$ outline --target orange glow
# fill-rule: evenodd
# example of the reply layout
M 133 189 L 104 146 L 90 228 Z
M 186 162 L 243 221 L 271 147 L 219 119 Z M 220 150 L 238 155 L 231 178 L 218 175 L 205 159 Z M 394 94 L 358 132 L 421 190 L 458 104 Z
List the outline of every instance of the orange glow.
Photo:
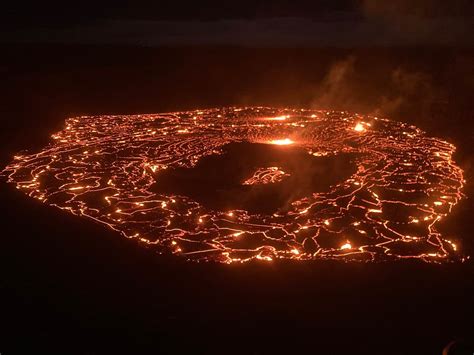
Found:
M 286 173 L 278 167 L 270 167 L 268 168 L 259 168 L 253 175 L 253 176 L 246 180 L 241 184 L 245 185 L 249 185 L 264 184 L 275 183 L 279 182 L 291 174 Z
M 72 187 L 68 189 L 72 191 L 77 190 L 81 190 L 85 188 L 84 186 L 78 186 L 76 187 Z
M 350 242 L 348 241 L 340 247 L 341 250 L 352 249 L 352 246 Z
M 50 144 L 39 151 L 17 154 L 0 174 L 17 189 L 43 203 L 99 223 L 154 250 L 175 254 L 188 260 L 239 263 L 251 261 L 335 259 L 366 261 L 387 261 L 411 258 L 438 263 L 459 259 L 461 245 L 448 240 L 438 228 L 439 221 L 446 219 L 464 195 L 462 191 L 465 183 L 462 170 L 454 160 L 455 146 L 438 138 L 430 137 L 415 127 L 403 123 L 344 112 L 272 108 L 233 107 L 159 114 L 86 116 L 67 119 L 63 130 L 53 134 Z M 316 191 L 290 199 L 279 210 L 260 214 L 229 205 L 224 209 L 212 209 L 186 195 L 155 192 L 164 170 L 180 168 L 193 169 L 204 157 L 223 154 L 225 145 L 238 142 L 263 143 L 285 146 L 297 143 L 298 148 L 313 156 L 334 156 L 353 152 L 356 169 L 352 175 L 331 186 L 324 192 Z M 277 184 L 284 187 L 300 174 L 299 165 L 269 161 L 268 165 L 256 166 L 236 180 L 242 190 L 265 189 L 271 187 L 253 185 Z M 255 203 L 266 204 L 267 195 Z M 281 152 L 287 148 L 267 147 Z M 355 246 L 347 238 L 354 239 Z M 414 200 L 412 194 L 420 197 Z
M 272 140 L 269 142 L 270 144 L 279 145 L 290 145 L 295 143 L 294 141 L 288 138 L 284 138 L 286 139 L 280 139 Z
M 266 256 L 257 255 L 257 257 L 256 258 L 260 260 L 267 261 L 271 261 L 273 260 L 272 257 Z
M 279 116 L 267 118 L 267 120 L 272 121 L 283 121 L 290 117 L 290 115 L 283 115 Z

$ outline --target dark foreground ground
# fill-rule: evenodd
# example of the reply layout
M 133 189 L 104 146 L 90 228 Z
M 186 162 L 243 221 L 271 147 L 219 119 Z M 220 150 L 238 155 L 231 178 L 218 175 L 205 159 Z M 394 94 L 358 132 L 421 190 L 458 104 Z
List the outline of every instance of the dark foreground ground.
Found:
M 3 182 L 0 186 L 1 201 L 0 350 L 2 354 L 28 353 L 71 354 L 132 353 L 232 353 L 403 354 L 441 354 L 441 349 L 452 340 L 461 339 L 467 342 L 474 340 L 474 268 L 472 261 L 447 265 L 436 265 L 413 262 L 370 264 L 324 262 L 233 265 L 193 264 L 155 254 L 95 224 L 69 215 L 27 198 Z M 444 137 L 458 146 L 457 162 L 465 169 L 468 182 L 465 192 L 470 197 L 460 204 L 444 227 L 447 233 L 457 236 L 464 252 L 473 255 L 472 191 L 474 140 L 473 106 L 474 80 L 474 50 L 448 48 L 348 49 L 126 48 L 47 46 L 3 46 L 0 60 L 1 92 L 0 166 L 7 164 L 13 153 L 25 148 L 35 149 L 46 143 L 51 133 L 61 128 L 66 117 L 84 114 L 127 113 L 148 113 L 229 105 L 259 105 L 332 108 L 364 112 L 375 112 L 413 123 L 433 135 Z

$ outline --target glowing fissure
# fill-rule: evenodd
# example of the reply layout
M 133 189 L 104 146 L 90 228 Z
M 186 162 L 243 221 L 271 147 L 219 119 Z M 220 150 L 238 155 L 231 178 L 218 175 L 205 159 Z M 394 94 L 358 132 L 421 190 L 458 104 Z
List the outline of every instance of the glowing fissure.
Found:
M 157 248 L 159 252 L 168 251 L 194 261 L 241 262 L 253 260 L 269 261 L 280 258 L 301 260 L 328 259 L 375 261 L 410 258 L 436 262 L 459 259 L 459 246 L 442 236 L 435 227 L 439 220 L 446 217 L 462 197 L 463 172 L 452 159 L 455 146 L 442 140 L 428 137 L 416 127 L 393 121 L 343 112 L 255 107 L 215 109 L 147 115 L 78 117 L 67 119 L 65 129 L 52 135 L 53 142 L 39 152 L 17 155 L 1 174 L 11 183 L 30 196 L 74 214 L 87 217 L 106 225 L 127 237 Z M 187 196 L 153 193 L 150 188 L 155 183 L 159 184 L 161 170 L 182 167 L 192 169 L 202 157 L 221 153 L 221 147 L 229 143 L 243 141 L 281 145 L 278 149 L 287 149 L 286 145 L 298 146 L 315 156 L 329 156 L 341 153 L 359 153 L 356 162 L 358 169 L 351 177 L 331 187 L 329 192 L 318 192 L 291 202 L 290 208 L 268 215 L 250 213 L 244 210 L 219 211 L 207 209 Z M 246 185 L 277 183 L 288 174 L 275 167 L 262 167 L 242 183 Z
M 252 177 L 244 181 L 242 185 L 250 185 L 263 184 L 276 183 L 282 181 L 286 177 L 291 174 L 286 173 L 277 167 L 269 167 L 267 168 L 260 168 L 254 173 Z

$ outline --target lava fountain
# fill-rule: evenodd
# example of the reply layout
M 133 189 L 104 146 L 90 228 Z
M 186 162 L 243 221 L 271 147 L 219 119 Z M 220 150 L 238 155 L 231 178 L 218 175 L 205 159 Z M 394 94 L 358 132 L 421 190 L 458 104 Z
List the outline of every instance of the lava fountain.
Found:
M 68 118 L 63 130 L 52 135 L 52 142 L 39 152 L 20 154 L 1 173 L 18 189 L 44 203 L 103 224 L 162 253 L 167 251 L 191 260 L 229 263 L 256 260 L 292 259 L 297 260 L 331 259 L 369 261 L 380 261 L 417 258 L 431 263 L 461 259 L 457 244 L 437 231 L 437 223 L 448 215 L 463 196 L 463 170 L 451 159 L 456 147 L 440 139 L 429 137 L 416 127 L 390 120 L 344 112 L 256 107 L 244 107 L 130 116 L 110 115 Z M 324 188 L 316 185 L 327 177 L 345 171 L 338 160 L 329 174 L 327 169 L 330 159 L 338 159 L 343 156 L 351 158 L 351 171 L 329 181 Z M 224 159 L 222 169 L 213 168 L 216 157 L 232 154 L 232 161 Z M 276 197 L 281 199 L 264 210 L 253 209 Z M 188 181 L 180 185 L 177 181 L 186 181 L 188 175 L 199 181 L 200 186 Z M 201 199 L 194 185 L 207 190 Z M 219 203 L 208 200 L 214 193 Z

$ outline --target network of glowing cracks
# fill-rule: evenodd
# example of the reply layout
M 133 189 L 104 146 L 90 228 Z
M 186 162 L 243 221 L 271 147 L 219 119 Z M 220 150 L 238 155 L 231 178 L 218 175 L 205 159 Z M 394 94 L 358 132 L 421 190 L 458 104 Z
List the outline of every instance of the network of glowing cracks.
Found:
M 53 142 L 39 152 L 17 155 L 2 173 L 18 189 L 47 204 L 101 223 L 162 253 L 170 252 L 195 261 L 214 261 L 228 263 L 256 260 L 294 259 L 299 260 L 330 259 L 377 261 L 412 258 L 435 262 L 459 259 L 459 249 L 452 239 L 441 234 L 435 226 L 441 219 L 447 217 L 462 197 L 463 172 L 451 159 L 456 147 L 440 139 L 428 137 L 419 128 L 390 120 L 344 112 L 246 107 L 214 109 L 147 115 L 78 117 L 67 119 L 64 130 L 52 135 Z M 356 160 L 357 171 L 325 192 L 316 192 L 292 202 L 290 208 L 267 215 L 251 213 L 245 210 L 210 210 L 189 197 L 176 194 L 159 194 L 152 191 L 151 186 L 160 183 L 160 174 L 164 169 L 193 168 L 202 157 L 222 153 L 221 147 L 231 142 L 250 142 L 302 148 L 312 156 L 332 156 L 343 153 L 358 153 Z M 243 180 L 241 185 L 277 184 L 290 175 L 277 166 L 256 167 L 254 174 Z

